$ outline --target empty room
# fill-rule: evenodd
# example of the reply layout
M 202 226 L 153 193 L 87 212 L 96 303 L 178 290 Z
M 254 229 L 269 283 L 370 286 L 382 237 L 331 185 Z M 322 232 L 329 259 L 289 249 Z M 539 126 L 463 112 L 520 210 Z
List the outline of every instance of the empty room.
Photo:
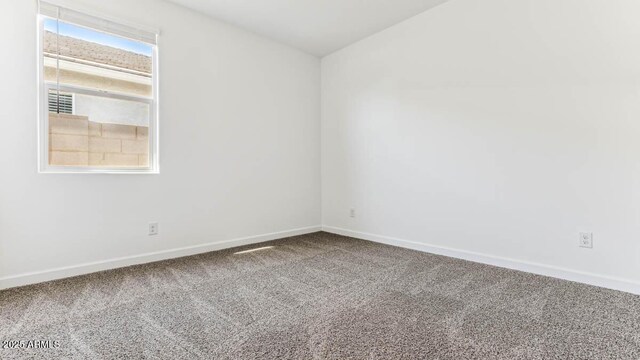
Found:
M 1 0 L 0 5 L 0 102 L 0 359 L 595 359 L 640 360 L 640 0 Z

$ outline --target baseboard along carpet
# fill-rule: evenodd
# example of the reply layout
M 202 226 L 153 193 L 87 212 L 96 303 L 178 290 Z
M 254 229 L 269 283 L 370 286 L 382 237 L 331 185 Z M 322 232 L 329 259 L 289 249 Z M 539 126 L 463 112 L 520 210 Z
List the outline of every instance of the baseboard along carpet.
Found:
M 640 296 L 355 239 L 326 233 L 316 233 L 249 246 L 115 270 L 4 291 L 0 292 L 0 358 L 143 359 L 467 359 L 640 359 Z

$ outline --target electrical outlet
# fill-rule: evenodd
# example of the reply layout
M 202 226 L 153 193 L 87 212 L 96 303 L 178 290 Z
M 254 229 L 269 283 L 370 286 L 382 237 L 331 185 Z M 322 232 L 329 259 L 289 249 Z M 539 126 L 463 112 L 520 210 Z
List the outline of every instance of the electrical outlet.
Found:
M 356 213 L 355 209 L 351 208 L 353 209 L 350 209 L 350 216 L 351 218 L 355 218 L 356 217 Z
M 579 246 L 583 248 L 593 248 L 593 234 L 591 233 L 580 233 L 579 236 Z
M 154 223 L 149 223 L 149 230 L 148 235 L 150 236 L 157 235 L 159 231 L 159 227 L 158 223 Z

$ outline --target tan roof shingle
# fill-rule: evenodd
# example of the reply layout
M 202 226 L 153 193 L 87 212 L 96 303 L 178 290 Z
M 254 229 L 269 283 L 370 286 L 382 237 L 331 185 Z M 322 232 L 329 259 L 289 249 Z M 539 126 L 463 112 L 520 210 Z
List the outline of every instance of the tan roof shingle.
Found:
M 119 68 L 150 74 L 152 73 L 152 59 L 148 56 L 104 45 L 91 42 L 62 35 L 58 36 L 54 32 L 45 31 L 44 36 L 44 53 L 56 55 L 59 47 L 60 56 L 81 60 L 98 63 Z

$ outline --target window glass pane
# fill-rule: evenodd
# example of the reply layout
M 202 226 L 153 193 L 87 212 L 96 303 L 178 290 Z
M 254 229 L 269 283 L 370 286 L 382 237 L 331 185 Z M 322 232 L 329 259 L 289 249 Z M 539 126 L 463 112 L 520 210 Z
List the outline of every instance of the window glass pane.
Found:
M 150 146 L 149 130 L 152 117 L 152 68 L 153 46 L 108 34 L 50 19 L 44 21 L 43 46 L 44 76 L 48 114 L 49 165 L 97 168 L 149 168 Z
M 151 45 L 88 29 L 52 19 L 46 19 L 44 23 L 43 46 L 45 81 L 73 85 L 102 90 L 151 97 L 152 93 L 152 61 L 153 49 Z

